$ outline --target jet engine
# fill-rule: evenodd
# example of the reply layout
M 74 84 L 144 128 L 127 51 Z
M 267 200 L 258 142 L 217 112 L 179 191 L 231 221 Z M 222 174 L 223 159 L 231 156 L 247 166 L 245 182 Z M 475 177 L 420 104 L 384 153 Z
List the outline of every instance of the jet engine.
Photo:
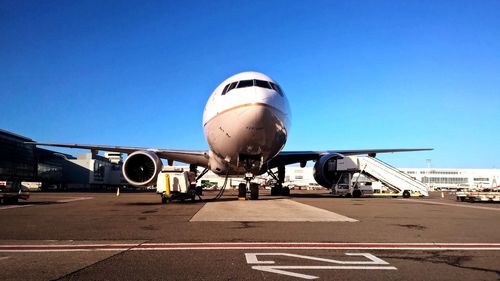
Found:
M 136 151 L 128 156 L 123 164 L 122 171 L 125 178 L 130 184 L 138 187 L 142 187 L 151 185 L 155 183 L 157 176 L 162 169 L 163 164 L 158 156 L 154 152 L 148 151 Z
M 313 171 L 313 175 L 317 183 L 322 186 L 326 188 L 332 188 L 333 185 L 336 184 L 341 176 L 341 173 L 337 171 L 337 159 L 343 158 L 343 155 L 335 153 L 327 154 L 321 156 L 315 163 Z

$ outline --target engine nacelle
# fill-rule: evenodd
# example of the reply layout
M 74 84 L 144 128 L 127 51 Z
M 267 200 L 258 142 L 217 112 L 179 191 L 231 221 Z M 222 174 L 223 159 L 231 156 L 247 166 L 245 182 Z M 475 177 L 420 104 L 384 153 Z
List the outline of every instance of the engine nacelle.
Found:
M 128 156 L 123 164 L 122 169 L 123 174 L 128 183 L 138 187 L 142 187 L 151 185 L 155 183 L 158 175 L 161 172 L 163 165 L 160 158 L 153 152 L 149 151 L 136 151 Z
M 337 159 L 340 159 L 344 157 L 343 155 L 336 153 L 326 154 L 320 157 L 316 162 L 314 166 L 313 173 L 314 178 L 318 184 L 326 188 L 332 188 L 333 185 L 337 183 L 341 175 L 341 173 L 337 171 Z

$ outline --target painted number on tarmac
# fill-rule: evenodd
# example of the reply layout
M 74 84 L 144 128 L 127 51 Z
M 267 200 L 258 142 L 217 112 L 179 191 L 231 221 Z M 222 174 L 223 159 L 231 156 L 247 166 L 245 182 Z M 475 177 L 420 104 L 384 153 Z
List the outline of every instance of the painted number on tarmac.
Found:
M 348 256 L 357 256 L 364 257 L 364 260 L 356 261 L 345 261 L 308 256 L 286 253 L 244 253 L 248 264 L 252 265 L 252 269 L 261 271 L 268 272 L 305 279 L 313 279 L 320 278 L 317 276 L 292 272 L 287 270 L 301 269 L 312 270 L 338 270 L 342 269 L 353 270 L 397 270 L 397 267 L 392 266 L 387 262 L 369 253 L 344 253 Z M 283 256 L 301 259 L 317 261 L 336 265 L 320 265 L 306 266 L 294 265 L 290 266 L 284 265 L 275 265 L 275 261 L 268 259 L 259 261 L 258 256 Z

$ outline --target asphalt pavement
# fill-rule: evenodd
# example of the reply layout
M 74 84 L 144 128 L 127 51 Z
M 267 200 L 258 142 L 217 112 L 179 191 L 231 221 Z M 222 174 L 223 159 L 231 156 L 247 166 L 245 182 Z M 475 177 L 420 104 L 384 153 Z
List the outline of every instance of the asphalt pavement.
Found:
M 175 202 L 162 205 L 159 197 L 153 193 L 121 193 L 119 197 L 112 193 L 33 193 L 30 199 L 17 205 L 0 205 L 0 280 L 256 280 L 299 280 L 303 279 L 344 280 L 500 280 L 500 204 L 457 202 L 451 193 L 434 192 L 429 198 L 335 198 L 323 191 L 292 191 L 292 197 L 273 197 L 263 190 L 259 201 L 237 201 L 236 192 L 229 190 L 220 201 Z M 216 192 L 205 192 L 205 199 L 214 196 Z

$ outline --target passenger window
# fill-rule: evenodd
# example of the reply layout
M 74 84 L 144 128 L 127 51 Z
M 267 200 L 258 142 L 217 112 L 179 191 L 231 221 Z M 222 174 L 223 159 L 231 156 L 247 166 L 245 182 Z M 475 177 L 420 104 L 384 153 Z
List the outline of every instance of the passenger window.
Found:
M 227 84 L 224 88 L 222 92 L 222 95 L 225 95 L 226 94 L 230 84 Z
M 244 80 L 240 81 L 237 87 L 237 88 L 241 88 L 250 87 L 254 86 L 254 80 Z
M 263 88 L 272 89 L 272 88 L 268 81 L 259 80 L 255 80 L 255 86 Z

